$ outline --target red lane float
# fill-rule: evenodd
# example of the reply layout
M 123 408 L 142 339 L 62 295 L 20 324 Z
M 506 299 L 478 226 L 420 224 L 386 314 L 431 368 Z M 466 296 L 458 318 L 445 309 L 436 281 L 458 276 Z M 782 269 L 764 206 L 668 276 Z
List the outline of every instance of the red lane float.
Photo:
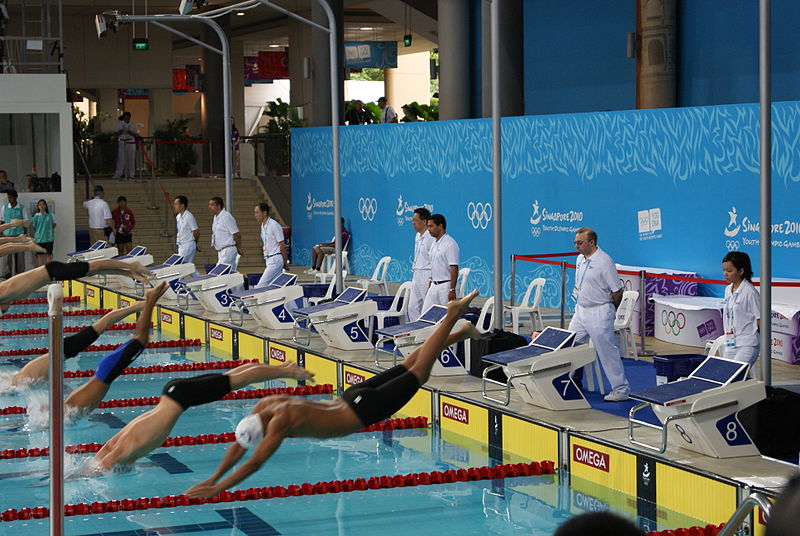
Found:
M 645 534 L 648 536 L 716 536 L 726 524 L 717 525 L 709 524 L 704 527 L 694 526 L 688 528 L 670 529 L 659 531 L 651 531 Z
M 148 343 L 147 348 L 165 348 L 188 347 L 200 347 L 202 343 L 200 339 L 178 339 L 180 340 L 152 341 Z M 29 349 L 7 350 L 0 351 L 0 356 L 13 356 L 36 355 L 44 354 L 48 352 L 48 348 L 27 348 Z M 99 351 L 106 352 L 114 350 L 125 344 L 123 343 L 114 344 L 90 345 L 82 351 L 86 352 L 95 352 Z
M 48 328 L 30 328 L 28 329 L 0 330 L 0 336 L 11 336 L 34 335 L 39 335 L 48 334 L 49 332 Z M 121 323 L 113 325 L 106 329 L 106 331 L 121 331 L 132 330 L 136 328 L 136 323 Z M 63 329 L 64 333 L 75 333 L 84 329 L 89 326 L 65 326 Z M 151 323 L 150 327 L 153 328 L 153 324 Z
M 122 375 L 148 374 L 180 372 L 212 370 L 219 370 L 232 369 L 245 364 L 258 363 L 259 360 L 218 361 L 193 363 L 187 363 L 160 365 L 133 367 L 128 367 L 122 371 Z M 79 371 L 64 371 L 64 378 L 71 378 L 90 377 L 94 375 L 95 371 L 90 369 Z
M 280 388 L 238 390 L 231 392 L 221 400 L 244 400 L 261 398 L 276 395 L 301 396 L 333 393 L 333 384 L 321 384 L 317 385 Z M 123 399 L 114 399 L 101 402 L 96 408 L 137 407 L 157 405 L 160 397 L 147 397 Z M 0 408 L 0 415 L 23 414 L 27 413 L 27 408 L 18 406 Z
M 44 304 L 48 304 L 47 298 L 31 298 L 14 301 L 11 302 L 12 305 L 23 305 Z M 63 303 L 76 303 L 81 301 L 81 298 L 78 296 L 72 296 L 63 298 Z
M 64 311 L 62 316 L 83 316 L 104 315 L 112 311 L 112 309 L 87 309 L 85 310 Z M 29 313 L 7 313 L 0 316 L 0 319 L 16 319 L 39 318 L 43 318 L 47 317 L 47 312 L 31 312 Z
M 168 495 L 164 497 L 156 497 L 73 504 L 65 505 L 64 512 L 66 516 L 95 514 L 113 512 L 179 507 L 212 503 L 268 499 L 276 497 L 298 496 L 359 491 L 449 483 L 463 481 L 471 481 L 554 474 L 554 463 L 550 461 L 536 462 L 477 467 L 466 469 L 427 472 L 342 480 L 336 480 L 325 482 L 294 484 L 287 486 L 272 486 L 225 491 L 211 498 L 190 498 L 185 495 Z M 34 508 L 9 509 L 0 514 L 0 520 L 7 522 L 35 518 L 45 518 L 49 516 L 49 510 L 43 506 Z
M 190 445 L 218 444 L 235 442 L 235 434 L 231 432 L 219 434 L 205 434 L 194 436 L 176 436 L 167 438 L 161 446 L 166 448 Z M 390 419 L 376 423 L 359 431 L 360 433 L 408 429 L 427 428 L 428 422 L 425 416 L 396 419 Z M 16 459 L 21 458 L 44 457 L 49 456 L 49 447 L 21 449 L 7 449 L 0 452 L 0 459 Z M 99 451 L 103 444 L 97 443 L 83 443 L 85 444 L 69 445 L 65 447 L 65 451 L 70 454 L 94 453 Z

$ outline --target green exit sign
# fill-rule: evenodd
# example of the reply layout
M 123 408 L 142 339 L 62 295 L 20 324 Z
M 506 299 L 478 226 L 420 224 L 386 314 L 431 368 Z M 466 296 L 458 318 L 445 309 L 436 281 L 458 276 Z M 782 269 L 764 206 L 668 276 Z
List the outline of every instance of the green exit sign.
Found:
M 149 40 L 146 38 L 134 38 L 132 41 L 132 47 L 134 51 L 145 51 L 149 50 Z

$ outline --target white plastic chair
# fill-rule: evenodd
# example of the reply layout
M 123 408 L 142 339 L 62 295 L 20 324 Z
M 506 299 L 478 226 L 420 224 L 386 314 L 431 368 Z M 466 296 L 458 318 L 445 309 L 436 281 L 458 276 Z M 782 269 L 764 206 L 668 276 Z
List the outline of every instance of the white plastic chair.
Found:
M 476 323 L 476 328 L 482 333 L 486 333 L 492 330 L 493 326 L 492 322 L 489 321 L 489 316 L 494 314 L 494 297 L 489 297 L 483 305 Z
M 712 341 L 708 341 L 706 344 L 706 356 L 712 356 L 723 357 L 724 350 L 725 344 L 725 335 L 723 335 Z
M 378 262 L 371 278 L 369 279 L 361 279 L 357 281 L 356 285 L 368 291 L 370 286 L 377 285 L 382 292 L 382 295 L 388 295 L 388 285 L 386 278 L 388 270 L 391 260 L 391 256 L 383 256 Z
M 323 270 L 315 275 L 315 281 L 323 284 L 327 283 L 329 279 L 333 279 L 335 272 L 335 255 L 327 255 L 323 261 Z M 348 252 L 344 250 L 342 252 L 342 262 L 343 272 L 349 272 L 349 265 L 347 261 Z
M 461 268 L 458 272 L 458 277 L 456 285 L 457 291 L 457 298 L 461 298 L 466 295 L 466 291 L 467 283 L 470 272 L 470 268 Z
M 520 317 L 524 314 L 529 314 L 533 331 L 545 329 L 545 328 L 539 307 L 541 299 L 543 287 L 547 281 L 543 278 L 536 278 L 527 287 L 524 297 L 519 305 L 509 306 L 511 305 L 504 306 L 504 315 L 511 315 L 511 328 L 514 333 L 518 335 L 521 326 Z
M 312 297 L 308 298 L 308 303 L 313 306 L 317 305 L 322 302 L 328 301 L 333 299 L 333 293 L 335 289 L 336 285 L 336 279 L 332 273 L 331 276 L 331 280 L 324 296 L 322 297 Z M 347 271 L 343 270 L 342 275 L 343 280 L 346 279 Z
M 635 360 L 639 358 L 635 337 L 632 331 L 632 323 L 634 315 L 635 304 L 639 297 L 639 291 L 624 291 L 619 307 L 617 309 L 614 324 L 614 330 L 619 333 L 622 353 L 622 357 L 633 357 Z
M 386 318 L 399 318 L 399 323 L 405 323 L 407 320 L 408 307 L 411 295 L 412 286 L 412 282 L 404 282 L 398 288 L 389 309 L 377 312 L 375 316 L 375 321 L 370 324 L 370 340 L 372 340 L 372 335 L 375 329 L 381 329 L 385 327 Z
M 328 272 L 328 270 L 334 270 L 330 266 L 335 264 L 335 253 L 328 253 L 323 257 L 323 261 L 321 265 L 321 272 Z M 350 271 L 349 262 L 347 254 L 350 243 L 350 237 L 348 234 L 348 238 L 342 247 L 342 264 L 343 270 Z M 335 236 L 331 238 L 331 242 L 335 242 Z M 321 282 L 326 282 L 326 279 Z

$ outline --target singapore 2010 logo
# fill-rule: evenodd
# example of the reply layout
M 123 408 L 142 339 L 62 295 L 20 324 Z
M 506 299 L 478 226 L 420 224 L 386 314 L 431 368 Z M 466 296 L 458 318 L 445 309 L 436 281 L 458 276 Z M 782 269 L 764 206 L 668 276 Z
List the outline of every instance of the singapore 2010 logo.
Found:
M 492 219 L 492 207 L 490 203 L 474 202 L 469 202 L 467 206 L 467 216 L 471 224 L 474 229 L 486 229 L 491 221 Z

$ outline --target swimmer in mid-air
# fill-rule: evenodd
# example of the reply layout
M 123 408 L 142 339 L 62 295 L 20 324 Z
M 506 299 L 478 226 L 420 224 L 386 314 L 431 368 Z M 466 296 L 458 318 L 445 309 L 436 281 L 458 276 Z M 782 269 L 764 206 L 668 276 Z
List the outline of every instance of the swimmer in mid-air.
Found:
M 194 377 L 170 380 L 164 387 L 159 401 L 156 407 L 138 416 L 104 444 L 92 460 L 91 466 L 81 474 L 93 474 L 117 467 L 129 465 L 162 445 L 182 413 L 191 407 L 209 403 L 220 400 L 230 392 L 254 383 L 281 378 L 291 378 L 310 381 L 314 375 L 294 363 L 288 362 L 282 365 L 276 366 L 254 363 L 246 364 L 222 373 L 205 374 Z
M 145 301 L 138 301 L 130 306 L 111 311 L 99 319 L 93 324 L 84 328 L 80 331 L 64 338 L 63 343 L 63 352 L 65 360 L 76 356 L 94 343 L 100 335 L 117 322 L 131 314 L 141 311 L 145 305 Z M 48 378 L 49 370 L 49 352 L 30 361 L 20 370 L 12 375 L 10 379 L 10 388 L 35 387 L 42 384 Z
M 79 262 L 65 263 L 54 261 L 14 276 L 0 283 L 0 306 L 3 310 L 7 309 L 12 301 L 26 298 L 29 294 L 50 282 L 57 281 L 78 279 L 89 275 L 104 274 L 122 275 L 131 277 L 149 286 L 149 281 L 146 276 L 150 275 L 150 271 L 139 263 L 135 262 L 128 263 L 112 259 L 103 259 L 86 262 Z
M 389 417 L 406 405 L 429 377 L 433 366 L 441 352 L 450 345 L 470 337 L 476 338 L 481 335 L 473 325 L 465 321 L 465 325 L 457 331 L 450 333 L 478 292 L 474 291 L 462 299 L 449 302 L 446 315 L 429 338 L 400 364 L 346 390 L 341 397 L 330 401 L 319 401 L 296 397 L 272 396 L 264 398 L 256 404 L 251 414 L 240 421 L 236 428 L 236 442 L 231 445 L 215 473 L 210 478 L 185 491 L 189 497 L 211 497 L 237 484 L 259 469 L 287 436 L 325 438 L 348 435 Z M 218 480 L 240 460 L 250 446 L 256 447 L 250 459 L 237 468 L 231 475 L 221 481 Z

